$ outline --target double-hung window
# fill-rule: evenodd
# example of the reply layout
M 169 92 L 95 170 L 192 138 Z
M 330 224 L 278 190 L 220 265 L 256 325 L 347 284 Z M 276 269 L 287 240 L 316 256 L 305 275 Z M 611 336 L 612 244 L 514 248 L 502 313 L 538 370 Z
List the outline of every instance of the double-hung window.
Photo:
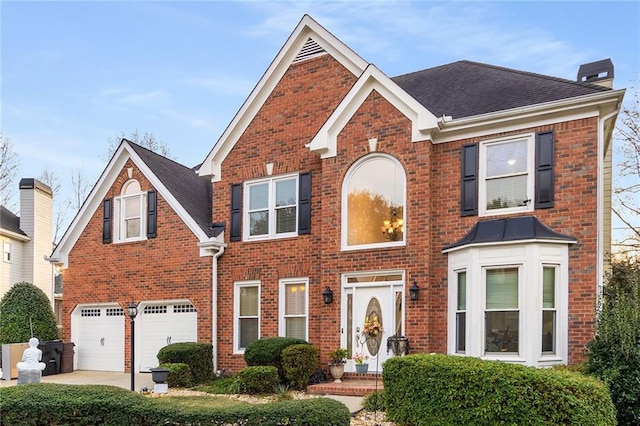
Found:
M 508 268 L 485 269 L 485 353 L 512 353 L 517 354 L 519 350 L 519 310 L 518 291 L 519 271 L 518 267 Z
M 248 207 L 246 211 L 245 224 L 246 239 L 255 239 L 292 236 L 297 235 L 298 181 L 298 175 L 292 175 L 245 183 L 245 203 Z
M 259 322 L 260 316 L 260 286 L 259 282 L 243 282 L 235 284 L 234 305 L 234 315 L 235 319 L 234 334 L 234 352 L 243 352 L 248 345 L 259 338 L 259 332 L 260 326 Z
M 554 266 L 543 266 L 542 271 L 542 291 L 543 295 L 542 300 L 542 354 L 554 354 L 556 351 L 556 341 L 557 337 L 556 324 L 557 324 L 556 313 L 557 308 L 556 303 L 556 286 L 558 267 Z
M 142 191 L 139 183 L 135 180 L 131 180 L 125 184 L 120 196 L 115 199 L 116 234 L 116 240 L 120 242 L 141 240 L 145 238 L 146 234 L 145 211 L 146 213 L 146 194 Z
M 307 340 L 307 319 L 308 293 L 307 291 L 308 283 L 306 279 L 289 279 L 280 281 L 280 335 L 286 337 L 297 338 Z
M 456 315 L 456 353 L 464 353 L 466 349 L 466 275 L 466 271 L 457 272 L 457 292 Z
M 534 210 L 532 201 L 534 190 L 534 181 L 533 174 L 534 140 L 533 135 L 514 139 L 485 142 L 481 144 L 480 159 L 480 195 L 479 203 L 482 214 L 491 214 Z
M 3 261 L 9 263 L 12 261 L 12 243 L 7 241 L 6 241 L 4 242 L 3 243 Z

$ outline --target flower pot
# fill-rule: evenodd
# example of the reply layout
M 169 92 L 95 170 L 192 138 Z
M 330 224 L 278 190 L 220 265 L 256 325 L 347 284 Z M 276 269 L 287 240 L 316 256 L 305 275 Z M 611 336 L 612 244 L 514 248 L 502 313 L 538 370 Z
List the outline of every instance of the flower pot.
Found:
M 334 379 L 334 383 L 341 383 L 341 379 L 344 373 L 344 364 L 340 364 L 338 365 L 331 365 L 329 366 L 330 372 L 331 374 Z
M 368 363 L 364 363 L 362 364 L 355 364 L 356 370 L 357 373 L 362 374 L 367 373 L 368 371 L 369 364 Z

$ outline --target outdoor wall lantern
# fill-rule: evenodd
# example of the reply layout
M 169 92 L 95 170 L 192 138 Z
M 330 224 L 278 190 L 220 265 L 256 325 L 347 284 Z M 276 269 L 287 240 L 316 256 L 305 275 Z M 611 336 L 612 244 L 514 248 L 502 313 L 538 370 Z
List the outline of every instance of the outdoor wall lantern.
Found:
M 135 391 L 135 334 L 134 336 L 135 330 L 134 321 L 138 313 L 138 309 L 137 304 L 132 300 L 127 307 L 130 319 L 131 331 L 131 351 L 130 355 L 131 361 L 131 391 Z
M 413 284 L 409 289 L 410 297 L 411 302 L 412 301 L 417 301 L 419 297 L 419 293 L 420 289 L 418 286 L 416 281 L 414 279 Z
M 333 291 L 328 287 L 330 286 L 326 286 L 325 289 L 322 294 L 325 305 L 328 305 L 332 303 L 333 299 Z

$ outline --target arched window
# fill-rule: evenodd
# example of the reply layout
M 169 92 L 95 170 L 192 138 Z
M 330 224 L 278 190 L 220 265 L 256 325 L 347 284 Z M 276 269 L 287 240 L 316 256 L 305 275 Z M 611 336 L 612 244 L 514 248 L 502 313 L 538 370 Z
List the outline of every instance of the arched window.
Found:
M 117 233 L 117 241 L 130 241 L 144 238 L 143 230 L 145 229 L 144 222 L 145 217 L 144 213 L 145 203 L 144 193 L 142 193 L 139 182 L 135 180 L 130 180 L 123 186 L 120 197 L 116 197 Z
M 390 245 L 401 245 L 405 243 L 406 220 L 405 216 L 406 180 L 404 169 L 396 159 L 388 155 L 380 154 L 373 154 L 365 157 L 354 164 L 348 172 L 343 183 L 342 199 L 342 245 L 344 249 L 365 248 L 371 248 Z

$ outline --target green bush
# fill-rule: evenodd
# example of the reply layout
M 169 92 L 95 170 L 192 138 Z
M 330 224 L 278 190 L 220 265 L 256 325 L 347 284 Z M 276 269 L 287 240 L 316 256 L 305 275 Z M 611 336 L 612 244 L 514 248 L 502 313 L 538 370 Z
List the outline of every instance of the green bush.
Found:
M 386 411 L 385 399 L 384 395 L 384 391 L 376 391 L 366 395 L 363 401 L 363 406 L 365 410 L 372 411 Z
M 318 363 L 319 352 L 316 347 L 308 344 L 290 345 L 282 351 L 282 364 L 285 378 L 294 388 L 305 390 L 309 382 L 309 378 L 316 370 Z
M 60 425 L 65 424 L 118 426 L 123 425 L 140 426 L 155 425 L 214 425 L 235 424 L 269 426 L 284 425 L 313 425 L 348 426 L 350 422 L 350 411 L 340 402 L 326 398 L 318 398 L 259 404 L 238 403 L 224 408 L 209 407 L 205 403 L 194 406 L 175 404 L 164 398 L 149 398 L 127 390 L 110 386 L 67 385 L 47 383 L 41 383 L 0 388 L 0 418 L 3 425 Z
M 245 363 L 249 366 L 273 366 L 277 368 L 280 377 L 284 382 L 284 373 L 282 365 L 282 351 L 289 346 L 299 344 L 308 344 L 305 340 L 296 338 L 278 337 L 270 337 L 257 340 L 247 345 L 244 354 Z
M 34 285 L 26 282 L 20 282 L 13 285 L 0 301 L 0 344 L 28 342 L 31 337 L 35 337 L 42 341 L 59 339 L 57 324 L 50 301 L 44 292 Z
M 192 378 L 190 368 L 188 364 L 182 363 L 163 363 L 165 364 L 160 364 L 158 368 L 162 368 L 170 370 L 168 375 L 167 382 L 168 386 L 173 388 L 176 387 L 180 387 L 184 388 L 192 386 Z
M 384 396 L 388 419 L 401 424 L 426 425 L 472 424 L 477 425 L 512 424 L 543 424 L 616 425 L 615 410 L 606 386 L 599 380 L 568 371 L 534 368 L 494 361 L 485 361 L 470 357 L 419 354 L 392 358 L 385 362 L 383 372 Z
M 212 344 L 189 342 L 183 342 L 171 344 L 160 349 L 157 355 L 158 360 L 161 364 L 168 363 L 183 363 L 189 366 L 193 383 L 197 384 L 204 383 L 213 379 L 214 375 L 212 359 Z
M 242 393 L 254 394 L 265 393 L 274 393 L 275 386 L 279 384 L 279 378 L 277 368 L 270 366 L 250 366 L 242 370 L 237 374 L 236 379 Z
M 595 338 L 588 344 L 587 360 L 584 371 L 601 379 L 607 384 L 614 404 L 617 410 L 617 418 L 620 425 L 640 424 L 640 263 L 627 260 L 612 262 L 612 270 L 608 276 L 600 311 L 597 321 L 597 332 Z

